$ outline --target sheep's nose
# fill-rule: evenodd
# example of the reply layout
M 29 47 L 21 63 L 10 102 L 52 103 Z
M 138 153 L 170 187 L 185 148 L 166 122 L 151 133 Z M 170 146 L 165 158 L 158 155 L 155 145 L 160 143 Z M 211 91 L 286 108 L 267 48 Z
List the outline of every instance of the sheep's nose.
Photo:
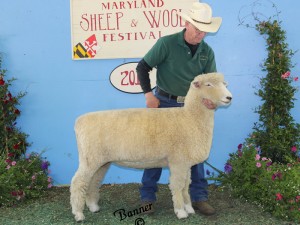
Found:
M 230 102 L 232 99 L 232 97 L 228 96 L 225 98 L 228 99 Z

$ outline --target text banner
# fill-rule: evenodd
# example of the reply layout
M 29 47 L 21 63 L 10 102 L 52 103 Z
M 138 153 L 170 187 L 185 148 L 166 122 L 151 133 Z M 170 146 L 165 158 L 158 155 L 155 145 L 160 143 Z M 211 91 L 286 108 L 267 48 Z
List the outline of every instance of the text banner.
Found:
M 122 1 L 100 0 L 71 0 L 71 15 L 72 51 L 73 59 L 93 59 L 116 58 L 142 58 L 146 53 L 160 37 L 177 32 L 183 29 L 184 25 L 184 21 L 176 14 L 181 11 L 187 11 L 195 0 L 136 0 Z

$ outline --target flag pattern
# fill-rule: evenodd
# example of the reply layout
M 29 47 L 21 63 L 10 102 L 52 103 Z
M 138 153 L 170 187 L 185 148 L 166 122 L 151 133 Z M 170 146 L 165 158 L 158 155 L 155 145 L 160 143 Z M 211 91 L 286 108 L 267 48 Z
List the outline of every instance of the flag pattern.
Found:
M 95 48 L 98 44 L 97 42 L 96 35 L 94 34 L 88 38 L 84 41 L 84 45 L 81 43 L 76 44 L 73 48 L 73 57 L 74 59 L 83 58 L 94 58 L 97 52 Z

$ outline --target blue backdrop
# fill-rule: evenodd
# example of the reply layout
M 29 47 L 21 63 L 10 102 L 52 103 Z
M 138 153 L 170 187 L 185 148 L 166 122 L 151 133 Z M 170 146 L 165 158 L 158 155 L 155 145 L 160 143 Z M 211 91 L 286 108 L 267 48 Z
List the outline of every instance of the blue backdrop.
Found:
M 41 152 L 45 150 L 44 154 L 51 163 L 51 175 L 57 185 L 69 183 L 78 166 L 78 157 L 75 137 L 73 128 L 75 119 L 80 115 L 88 111 L 141 107 L 145 106 L 143 94 L 127 94 L 119 91 L 112 86 L 109 80 L 109 75 L 114 68 L 126 62 L 138 61 L 140 59 L 120 59 L 73 61 L 71 55 L 70 1 L 56 0 L 32 0 L 28 1 L 18 0 L 0 0 L 1 4 L 0 23 L 0 51 L 2 55 L 3 65 L 8 71 L 8 77 L 16 77 L 17 81 L 13 85 L 13 92 L 26 91 L 27 95 L 21 100 L 21 116 L 18 121 L 18 126 L 26 133 L 30 135 L 28 141 L 32 143 L 30 151 Z M 213 7 L 213 15 L 223 17 L 223 24 L 217 34 L 207 36 L 206 40 L 215 51 L 218 70 L 224 74 L 229 84 L 229 88 L 233 94 L 233 103 L 229 108 L 217 110 L 215 117 L 215 130 L 211 154 L 208 160 L 213 165 L 222 170 L 230 152 L 235 151 L 239 143 L 243 141 L 251 131 L 254 122 L 258 120 L 258 115 L 254 113 L 254 108 L 260 104 L 260 100 L 255 94 L 255 88 L 259 82 L 259 76 L 264 75 L 259 66 L 266 57 L 265 42 L 264 38 L 254 29 L 239 26 L 239 17 L 244 18 L 246 23 L 255 24 L 250 15 L 252 0 L 233 0 L 229 1 L 221 0 L 206 0 Z M 300 48 L 299 36 L 300 32 L 297 24 L 300 19 L 300 2 L 296 0 L 273 0 L 280 14 L 279 18 L 282 22 L 282 27 L 287 33 L 287 41 L 291 49 L 296 50 Z M 141 170 L 128 169 L 112 166 L 105 177 L 104 183 L 119 183 L 140 182 L 142 174 Z M 268 17 L 273 15 L 277 12 L 270 1 L 262 1 L 253 8 Z M 296 122 L 300 122 L 299 110 L 300 104 L 297 100 L 292 113 Z M 160 183 L 168 183 L 168 170 L 165 168 Z M 300 76 L 300 68 L 297 64 L 292 70 L 292 75 Z M 295 64 L 300 61 L 300 54 L 298 53 L 292 58 Z M 300 97 L 298 91 L 296 98 Z

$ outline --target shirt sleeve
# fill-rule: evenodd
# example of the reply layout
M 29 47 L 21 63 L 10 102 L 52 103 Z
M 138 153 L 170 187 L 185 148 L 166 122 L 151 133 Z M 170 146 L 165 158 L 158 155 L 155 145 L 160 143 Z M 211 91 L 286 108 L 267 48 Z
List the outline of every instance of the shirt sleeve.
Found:
M 143 58 L 138 64 L 136 68 L 138 78 L 140 82 L 140 85 L 144 93 L 147 93 L 152 91 L 151 86 L 150 78 L 149 73 L 152 69 L 145 61 Z
M 149 73 L 151 70 L 165 60 L 166 56 L 166 48 L 164 43 L 163 42 L 163 38 L 160 38 L 155 44 L 147 53 L 144 57 L 138 64 L 136 69 L 138 78 L 139 78 L 140 84 L 143 91 L 145 93 L 152 91 L 151 87 L 151 83 Z
M 168 53 L 167 48 L 164 42 L 164 38 L 160 38 L 155 44 L 147 53 L 144 57 L 145 62 L 152 68 L 155 67 L 161 63 L 165 61 L 166 58 Z
M 215 57 L 213 50 L 210 48 L 209 47 L 208 54 L 208 60 L 204 70 L 204 73 L 208 73 L 217 72 Z

